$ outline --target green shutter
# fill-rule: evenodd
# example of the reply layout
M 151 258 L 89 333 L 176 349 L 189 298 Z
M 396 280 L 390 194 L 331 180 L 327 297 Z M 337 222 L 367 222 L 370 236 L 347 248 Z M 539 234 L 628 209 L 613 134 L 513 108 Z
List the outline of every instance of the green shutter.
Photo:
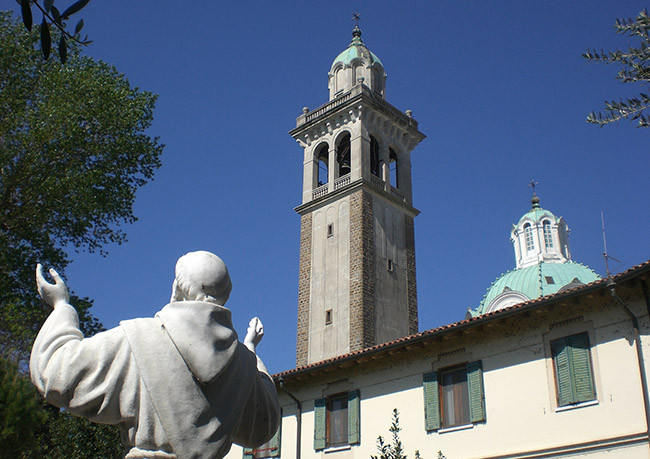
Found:
M 569 361 L 569 354 L 566 343 L 566 339 L 562 338 L 554 341 L 551 343 L 551 347 L 555 370 L 558 407 L 573 403 L 573 394 L 571 380 L 572 379 Z
M 567 337 L 567 346 L 571 363 L 571 368 L 573 375 L 573 385 L 574 403 L 578 403 L 595 399 L 595 393 L 590 362 L 589 347 L 589 341 L 587 332 Z
M 595 391 L 591 369 L 588 333 L 582 333 L 555 340 L 551 343 L 551 347 L 556 376 L 558 406 L 563 406 L 578 403 L 595 399 Z
M 467 377 L 469 401 L 470 419 L 471 423 L 485 421 L 484 386 L 483 388 L 482 366 L 481 361 L 469 362 L 467 368 Z
M 253 453 L 253 449 L 251 448 L 243 448 L 243 459 L 254 459 Z
M 359 390 L 355 390 L 348 393 L 348 444 L 356 444 L 360 443 L 360 394 Z
M 441 424 L 440 418 L 439 395 L 438 372 L 423 374 L 423 382 L 425 417 L 425 429 L 428 431 L 433 431 L 439 429 Z
M 282 423 L 280 422 L 278 429 L 272 439 L 269 441 L 268 446 L 271 450 L 268 452 L 270 457 L 280 457 L 280 449 L 281 435 Z
M 325 398 L 315 400 L 314 413 L 314 450 L 323 450 L 326 446 L 326 422 L 327 402 Z

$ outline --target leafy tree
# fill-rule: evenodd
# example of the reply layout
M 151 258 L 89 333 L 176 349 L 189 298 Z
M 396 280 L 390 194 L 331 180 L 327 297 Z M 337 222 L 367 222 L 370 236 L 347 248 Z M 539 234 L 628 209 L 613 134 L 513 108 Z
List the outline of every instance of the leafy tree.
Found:
M 78 46 L 72 46 L 66 66 L 54 60 L 44 61 L 33 45 L 38 39 L 36 32 L 31 34 L 8 13 L 0 13 L 0 355 L 17 360 L 26 358 L 36 333 L 46 315 L 35 290 L 34 271 L 37 260 L 62 272 L 70 261 L 68 249 L 104 252 L 102 248 L 109 243 L 121 243 L 126 239 L 121 224 L 134 222 L 133 203 L 137 189 L 151 179 L 159 166 L 162 147 L 157 138 L 150 138 L 145 132 L 151 123 L 156 95 L 130 87 L 126 78 L 110 65 L 79 54 Z M 101 325 L 89 314 L 90 300 L 73 297 L 70 302 L 79 310 L 82 331 L 88 336 L 101 329 Z
M 77 0 L 61 12 L 54 5 L 54 0 L 43 0 L 42 4 L 37 0 L 16 0 L 20 4 L 22 19 L 27 31 L 31 32 L 33 24 L 33 16 L 32 7 L 41 12 L 42 20 L 38 30 L 40 37 L 41 50 L 44 58 L 48 59 L 51 51 L 52 43 L 52 28 L 56 29 L 59 37 L 58 42 L 58 52 L 61 62 L 65 63 L 67 59 L 68 47 L 68 42 L 71 41 L 82 45 L 86 45 L 92 42 L 86 37 L 82 39 L 80 33 L 84 25 L 83 19 L 79 20 L 76 25 L 73 34 L 66 30 L 66 22 L 73 14 L 77 13 L 89 3 L 89 0 Z
M 32 384 L 27 375 L 20 371 L 16 363 L 0 358 L 0 459 L 32 458 L 65 459 L 85 459 L 89 457 L 114 458 L 123 457 L 124 452 L 121 444 L 119 430 L 116 426 L 109 426 L 93 424 L 82 418 L 74 417 L 67 413 L 45 403 Z
M 38 452 L 38 439 L 37 434 L 47 419 L 47 414 L 44 408 L 40 397 L 28 377 L 18 371 L 18 366 L 14 363 L 0 358 L 0 446 L 0 458 L 18 458 L 24 455 Z
M 34 338 L 47 313 L 36 293 L 34 277 L 35 263 L 39 261 L 62 272 L 70 261 L 68 250 L 103 251 L 105 244 L 122 242 L 126 239 L 120 225 L 135 221 L 132 208 L 136 190 L 151 179 L 160 164 L 161 145 L 145 133 L 151 123 L 155 97 L 150 93 L 131 88 L 125 77 L 109 64 L 79 55 L 79 45 L 69 44 L 68 65 L 42 59 L 34 45 L 43 39 L 36 30 L 29 32 L 7 12 L 0 12 L 0 445 L 0 458 L 57 458 L 116 457 L 123 454 L 117 427 L 92 424 L 43 403 L 23 370 Z M 101 330 L 102 326 L 89 312 L 91 301 L 73 296 L 71 302 L 79 312 L 81 329 L 87 337 Z
M 118 459 L 123 458 L 125 453 L 120 438 L 119 429 L 115 426 L 98 425 L 82 418 L 75 417 L 66 412 L 58 412 L 52 418 L 48 426 L 48 444 L 43 448 L 47 459 L 85 459 L 89 457 L 94 457 L 106 459 Z
M 627 50 L 603 51 L 588 50 L 583 56 L 588 60 L 610 64 L 616 64 L 621 67 L 616 77 L 624 83 L 639 83 L 646 86 L 650 81 L 650 17 L 647 10 L 642 10 L 635 19 L 617 19 L 615 24 L 616 32 L 640 39 L 637 47 L 629 46 Z M 638 127 L 650 127 L 650 117 L 643 112 L 650 107 L 650 93 L 642 92 L 637 97 L 624 99 L 617 101 L 605 101 L 605 113 L 593 112 L 588 115 L 587 121 L 601 126 L 624 119 L 638 120 Z

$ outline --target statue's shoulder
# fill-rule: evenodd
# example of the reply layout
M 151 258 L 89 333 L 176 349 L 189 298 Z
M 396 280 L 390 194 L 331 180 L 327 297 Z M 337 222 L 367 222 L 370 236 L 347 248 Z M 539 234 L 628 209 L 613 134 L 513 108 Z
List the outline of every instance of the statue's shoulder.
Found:
M 163 325 L 161 320 L 157 317 L 153 317 L 149 318 L 138 318 L 120 321 L 119 326 L 124 332 L 128 336 L 132 336 L 135 334 L 149 333 L 153 331 L 159 330 Z

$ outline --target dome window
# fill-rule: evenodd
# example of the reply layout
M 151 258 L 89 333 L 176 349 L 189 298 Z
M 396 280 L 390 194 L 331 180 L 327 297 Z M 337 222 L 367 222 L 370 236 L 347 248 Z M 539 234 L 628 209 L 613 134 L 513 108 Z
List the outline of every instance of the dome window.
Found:
M 527 251 L 531 251 L 535 249 L 534 243 L 531 224 L 527 222 L 524 226 L 525 241 L 526 245 L 526 249 Z
M 335 77 L 335 90 L 337 95 L 343 92 L 343 90 L 345 87 L 345 73 L 343 69 L 344 68 L 340 68 L 336 70 Z
M 543 223 L 543 230 L 545 246 L 548 250 L 548 248 L 553 248 L 553 239 L 551 229 L 551 222 L 548 220 L 544 220 Z

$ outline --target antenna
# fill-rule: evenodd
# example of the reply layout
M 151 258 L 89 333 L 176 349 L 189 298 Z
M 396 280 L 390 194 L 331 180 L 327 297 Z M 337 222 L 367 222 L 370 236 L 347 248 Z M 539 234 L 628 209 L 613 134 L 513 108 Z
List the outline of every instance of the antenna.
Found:
M 603 255 L 605 263 L 607 277 L 610 277 L 611 275 L 609 267 L 609 260 L 610 258 L 615 261 L 621 263 L 621 261 L 609 255 L 608 256 L 606 241 L 606 235 L 604 217 L 604 213 L 601 209 L 601 218 L 603 238 L 604 250 Z

